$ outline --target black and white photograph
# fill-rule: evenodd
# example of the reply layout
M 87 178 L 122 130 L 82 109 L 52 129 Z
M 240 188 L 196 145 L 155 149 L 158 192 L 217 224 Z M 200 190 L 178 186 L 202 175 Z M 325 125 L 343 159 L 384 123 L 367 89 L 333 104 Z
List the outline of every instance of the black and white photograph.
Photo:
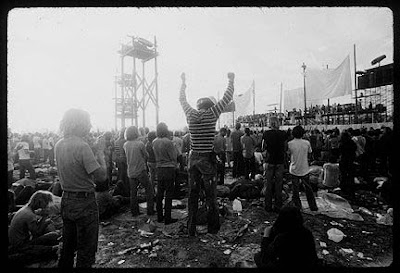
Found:
M 7 124 L 4 129 L 7 143 L 8 253 L 9 268 L 68 270 L 76 268 L 108 269 L 165 268 L 258 268 L 275 269 L 290 268 L 358 268 L 393 268 L 398 247 L 394 246 L 395 164 L 394 11 L 386 6 L 308 7 L 21 7 L 10 8 L 6 17 L 6 49 L 4 69 Z

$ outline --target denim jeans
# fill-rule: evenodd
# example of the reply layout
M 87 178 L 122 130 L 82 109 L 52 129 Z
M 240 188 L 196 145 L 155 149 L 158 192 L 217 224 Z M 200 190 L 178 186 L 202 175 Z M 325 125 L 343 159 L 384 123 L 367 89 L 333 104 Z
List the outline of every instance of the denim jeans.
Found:
M 118 171 L 117 180 L 117 181 L 121 180 L 125 182 L 128 182 L 127 171 L 127 163 L 123 161 L 118 160 L 116 163 Z
M 157 178 L 156 163 L 154 162 L 147 162 L 147 164 L 149 171 L 150 180 L 153 186 L 154 187 L 155 187 Z
M 217 163 L 217 181 L 218 185 L 224 185 L 225 169 L 226 156 L 225 152 L 222 152 L 218 155 L 221 161 Z
M 239 177 L 239 176 L 243 175 L 243 158 L 242 151 L 233 151 L 233 165 L 232 174 L 233 178 Z
M 63 232 L 62 236 L 63 245 L 61 251 L 61 256 L 59 262 L 59 268 L 72 268 L 74 263 L 74 254 L 77 250 L 77 258 L 76 267 L 91 267 L 95 262 L 95 254 L 97 250 L 98 243 L 99 223 L 99 217 L 98 208 L 94 193 L 86 197 L 70 196 L 66 196 L 63 192 L 63 196 L 61 200 L 61 214 L 63 222 Z
M 30 176 L 29 178 L 34 180 L 36 179 L 36 175 L 35 171 L 33 167 L 30 159 L 25 159 L 21 160 L 20 158 L 19 163 L 19 167 L 20 179 L 23 179 L 25 176 L 26 169 L 27 171 L 28 169 Z
M 243 158 L 244 162 L 244 174 L 246 179 L 249 179 L 249 175 L 250 176 L 251 176 L 250 178 L 253 179 L 255 178 L 256 168 L 255 162 L 255 158 L 254 156 L 250 158 Z
M 196 218 L 198 210 L 198 205 L 200 190 L 204 189 L 206 198 L 206 204 L 208 208 L 207 219 L 209 233 L 216 233 L 220 230 L 219 211 L 216 198 L 217 196 L 217 192 L 216 188 L 217 184 L 215 177 L 216 171 L 215 155 L 211 154 L 205 155 L 200 155 L 196 153 L 192 153 L 189 157 L 189 189 L 188 212 L 188 223 L 189 235 L 195 235 L 196 225 Z
M 298 176 L 292 175 L 292 179 L 293 193 L 292 199 L 294 203 L 297 207 L 301 209 L 302 207 L 301 202 L 299 196 L 299 188 L 300 180 L 302 181 L 305 191 L 306 196 L 309 206 L 311 210 L 317 210 L 317 206 L 314 194 L 311 186 L 309 182 L 309 176 L 308 174 L 304 176 Z
M 144 186 L 145 190 L 147 205 L 147 214 L 151 216 L 154 212 L 154 188 L 150 180 L 146 171 L 143 171 L 138 177 L 134 178 L 129 178 L 130 186 L 130 207 L 132 215 L 138 215 L 139 213 L 139 207 L 137 193 L 139 184 L 142 184 Z
M 175 169 L 174 167 L 167 167 L 163 168 L 157 168 L 158 183 L 157 184 L 157 194 L 156 203 L 157 217 L 161 222 L 163 218 L 167 224 L 171 220 L 172 200 L 174 191 Z M 162 201 L 164 198 L 164 192 L 165 194 L 165 203 L 164 208 L 165 212 L 164 214 Z
M 272 201 L 273 195 L 275 198 L 275 208 L 279 210 L 282 206 L 282 198 L 283 178 L 284 164 L 273 164 L 267 163 L 266 177 L 267 183 L 266 187 L 265 202 L 265 210 L 272 210 Z

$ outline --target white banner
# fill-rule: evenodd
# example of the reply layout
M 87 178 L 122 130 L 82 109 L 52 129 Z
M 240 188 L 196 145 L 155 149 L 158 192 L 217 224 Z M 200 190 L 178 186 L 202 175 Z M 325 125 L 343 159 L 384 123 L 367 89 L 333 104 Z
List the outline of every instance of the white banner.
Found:
M 324 104 L 327 105 L 327 100 L 331 98 L 331 103 L 337 100 L 338 103 L 343 103 L 346 101 L 351 100 L 352 89 L 351 85 L 350 62 L 349 56 L 347 56 L 341 64 L 335 69 L 325 69 L 321 70 L 313 69 L 306 70 L 306 94 L 307 108 L 311 106 Z M 304 86 L 290 90 L 285 90 L 283 96 L 283 109 L 291 112 L 294 108 L 304 110 Z
M 306 70 L 306 92 L 307 102 L 310 101 L 314 106 L 318 100 L 325 100 L 346 95 L 351 95 L 352 90 L 351 83 L 350 62 L 350 58 L 348 55 L 341 64 L 335 69 L 310 69 Z M 309 106 L 309 103 L 306 104 Z
M 283 94 L 283 110 L 286 111 L 291 111 L 294 109 L 298 110 L 304 108 L 304 87 L 294 89 L 290 90 L 285 90 Z

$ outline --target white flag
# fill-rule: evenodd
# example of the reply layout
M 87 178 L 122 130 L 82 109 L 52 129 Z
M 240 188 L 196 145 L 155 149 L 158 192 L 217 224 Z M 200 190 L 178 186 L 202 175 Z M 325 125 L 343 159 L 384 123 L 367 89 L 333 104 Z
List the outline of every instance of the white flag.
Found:
M 245 93 L 237 95 L 236 96 L 235 94 L 233 99 L 235 104 L 235 116 L 239 117 L 240 116 L 250 115 L 253 114 L 253 100 L 255 83 L 253 81 L 250 87 Z

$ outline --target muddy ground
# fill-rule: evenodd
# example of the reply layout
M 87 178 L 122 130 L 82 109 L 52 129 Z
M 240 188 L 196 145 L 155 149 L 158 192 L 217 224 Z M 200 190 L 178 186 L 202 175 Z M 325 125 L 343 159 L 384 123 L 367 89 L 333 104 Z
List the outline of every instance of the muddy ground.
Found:
M 174 202 L 173 217 L 181 219 L 176 223 L 167 226 L 156 222 L 156 216 L 147 216 L 143 202 L 141 209 L 142 214 L 137 217 L 132 217 L 127 207 L 122 207 L 119 212 L 108 219 L 102 220 L 100 224 L 99 243 L 94 268 L 143 268 L 170 267 L 183 268 L 190 267 L 194 268 L 217 267 L 255 267 L 253 255 L 260 250 L 260 243 L 263 229 L 274 222 L 277 217 L 277 213 L 267 213 L 263 208 L 263 197 L 250 200 L 241 199 L 243 210 L 239 213 L 235 213 L 232 209 L 232 202 L 227 198 L 218 198 L 220 204 L 225 204 L 226 214 L 220 218 L 222 223 L 220 232 L 216 235 L 206 234 L 207 226 L 198 226 L 198 237 L 188 237 L 186 228 L 187 212 L 187 196 Z M 324 265 L 332 267 L 385 267 L 391 265 L 393 254 L 393 227 L 389 225 L 378 224 L 376 215 L 361 214 L 365 221 L 356 221 L 345 219 L 332 218 L 325 215 L 314 215 L 303 213 L 305 224 L 314 234 L 317 252 Z M 385 202 L 373 188 L 366 185 L 359 185 L 354 200 L 348 200 L 356 212 L 361 205 L 374 213 L 385 214 L 388 206 Z M 327 233 L 330 228 L 339 228 L 345 235 L 344 239 L 337 243 L 329 239 Z M 29 267 L 56 267 L 56 261 L 34 264 Z M 231 183 L 233 179 L 227 174 L 226 183 Z

